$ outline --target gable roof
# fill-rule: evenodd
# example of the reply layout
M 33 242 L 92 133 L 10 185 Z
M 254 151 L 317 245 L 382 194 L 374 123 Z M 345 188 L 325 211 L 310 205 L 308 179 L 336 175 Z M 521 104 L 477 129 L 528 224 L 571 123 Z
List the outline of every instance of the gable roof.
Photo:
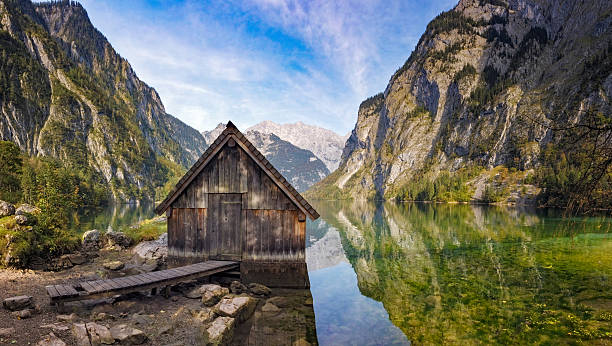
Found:
M 237 128 L 230 120 L 225 129 L 177 183 L 173 189 L 163 201 L 156 207 L 155 212 L 159 215 L 166 211 L 220 150 L 230 138 L 234 140 L 268 176 L 287 196 L 298 208 L 313 220 L 317 219 L 319 215 L 316 211 L 299 193 L 273 166 Z

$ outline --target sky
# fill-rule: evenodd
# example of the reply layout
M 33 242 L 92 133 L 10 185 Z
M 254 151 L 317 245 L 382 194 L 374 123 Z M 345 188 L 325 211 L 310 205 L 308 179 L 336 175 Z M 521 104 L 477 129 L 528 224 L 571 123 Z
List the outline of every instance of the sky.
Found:
M 343 135 L 352 130 L 356 121 L 359 104 L 366 98 L 384 90 L 392 74 L 405 62 L 431 19 L 441 12 L 453 7 L 458 0 L 310 1 L 280 0 L 226 1 L 114 0 L 81 0 L 94 26 L 104 34 L 118 53 L 129 61 L 139 78 L 157 90 L 168 113 L 172 114 L 199 131 L 212 129 L 219 123 L 231 120 L 242 130 L 265 119 L 281 123 L 302 122 L 327 128 Z

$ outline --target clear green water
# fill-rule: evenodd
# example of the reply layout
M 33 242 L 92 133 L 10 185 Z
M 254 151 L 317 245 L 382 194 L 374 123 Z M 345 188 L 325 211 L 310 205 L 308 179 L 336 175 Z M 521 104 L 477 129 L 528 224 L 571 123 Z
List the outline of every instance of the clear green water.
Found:
M 93 208 L 80 210 L 74 215 L 71 227 L 77 234 L 81 234 L 88 230 L 95 229 L 103 231 L 111 229 L 117 231 L 127 228 L 140 222 L 155 216 L 154 211 L 154 205 L 152 204 L 114 204 L 101 208 Z
M 594 217 L 564 218 L 555 210 L 534 211 L 508 208 L 460 205 L 404 204 L 364 202 L 315 202 L 314 206 L 323 217 L 307 226 L 307 258 L 319 340 L 322 345 L 351 344 L 527 344 L 612 344 L 612 219 L 604 216 Z

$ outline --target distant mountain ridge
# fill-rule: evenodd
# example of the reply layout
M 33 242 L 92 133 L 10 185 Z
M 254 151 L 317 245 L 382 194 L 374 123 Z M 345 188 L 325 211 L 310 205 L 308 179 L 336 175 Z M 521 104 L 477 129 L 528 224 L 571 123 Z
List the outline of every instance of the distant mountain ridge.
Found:
M 93 169 L 98 175 L 98 179 L 105 182 L 116 199 L 131 200 L 153 197 L 155 188 L 164 185 L 173 170 L 189 167 L 200 155 L 207 145 L 200 133 L 166 112 L 157 92 L 139 79 L 127 61 L 119 56 L 103 35 L 93 27 L 84 8 L 76 2 L 62 1 L 35 3 L 23 0 L 0 0 L 0 51 L 2 58 L 0 71 L 0 139 L 14 141 L 24 151 L 31 155 L 48 156 L 60 159 L 67 165 L 76 169 Z
M 315 154 L 308 150 L 300 148 L 287 141 L 281 139 L 276 135 L 272 133 L 263 133 L 252 130 L 247 130 L 244 134 L 249 140 L 294 187 L 300 192 L 306 191 L 311 186 L 322 179 L 330 173 L 328 169 L 323 162 Z M 227 126 L 221 122 L 213 130 L 201 132 L 207 143 L 212 143 Z
M 248 128 L 247 131 L 251 130 L 269 134 L 274 134 L 280 138 L 291 143 L 297 147 L 309 150 L 325 163 L 330 172 L 334 171 L 339 165 L 341 154 L 349 134 L 343 137 L 333 131 L 313 125 L 309 125 L 299 121 L 295 123 L 278 124 L 272 121 L 266 120 Z

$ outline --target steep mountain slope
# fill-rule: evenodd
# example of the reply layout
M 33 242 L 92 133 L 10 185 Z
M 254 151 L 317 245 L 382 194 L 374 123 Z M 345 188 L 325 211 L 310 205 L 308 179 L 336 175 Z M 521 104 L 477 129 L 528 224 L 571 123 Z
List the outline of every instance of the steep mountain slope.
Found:
M 97 179 L 107 184 L 115 198 L 125 200 L 153 197 L 154 189 L 164 184 L 173 170 L 180 166 L 187 167 L 198 158 L 205 147 L 204 139 L 198 132 L 167 113 L 156 91 L 139 80 L 127 61 L 118 55 L 103 35 L 93 27 L 83 7 L 77 3 L 67 1 L 35 4 L 24 0 L 0 0 L 0 91 L 0 139 L 14 141 L 30 155 L 49 156 L 61 159 L 65 164 L 78 170 L 92 171 Z
M 288 142 L 281 139 L 274 134 L 266 134 L 250 130 L 244 134 L 253 144 L 296 189 L 300 192 L 306 191 L 310 186 L 319 181 L 329 174 L 329 171 L 323 162 L 309 150 L 302 149 Z
M 311 186 L 329 174 L 329 171 L 323 162 L 314 154 L 308 150 L 300 148 L 287 141 L 280 139 L 276 134 L 270 133 L 263 133 L 251 130 L 247 130 L 244 134 L 249 140 L 299 192 L 305 191 Z M 203 131 L 202 135 L 205 139 L 207 143 L 212 143 L 227 126 L 221 122 L 212 131 Z
M 483 181 L 487 188 L 508 187 L 504 182 L 506 172 L 520 181 L 511 184 L 525 186 L 530 180 L 537 180 L 552 200 L 562 198 L 563 192 L 579 191 L 589 184 L 593 188 L 591 197 L 603 205 L 610 202 L 610 164 L 612 157 L 610 138 L 612 106 L 612 3 L 604 0 L 583 1 L 523 0 L 461 0 L 455 8 L 440 15 L 431 22 L 407 61 L 392 77 L 385 91 L 366 100 L 360 106 L 356 125 L 343 151 L 339 169 L 315 186 L 310 195 L 317 197 L 372 197 L 428 199 L 443 185 L 439 180 L 441 174 L 451 180 L 450 185 L 473 185 L 471 193 L 484 190 L 475 181 Z M 456 180 L 444 172 L 460 172 L 463 180 Z M 499 166 L 509 169 L 501 175 L 492 168 Z M 591 167 L 600 167 L 597 173 Z
M 335 170 L 338 166 L 340 161 L 340 156 L 344 147 L 347 137 L 343 137 L 330 130 L 319 127 L 298 122 L 290 124 L 278 124 L 271 121 L 263 121 L 247 129 L 268 134 L 274 134 L 280 138 L 291 143 L 299 148 L 306 149 L 312 152 L 325 163 L 330 172 Z

